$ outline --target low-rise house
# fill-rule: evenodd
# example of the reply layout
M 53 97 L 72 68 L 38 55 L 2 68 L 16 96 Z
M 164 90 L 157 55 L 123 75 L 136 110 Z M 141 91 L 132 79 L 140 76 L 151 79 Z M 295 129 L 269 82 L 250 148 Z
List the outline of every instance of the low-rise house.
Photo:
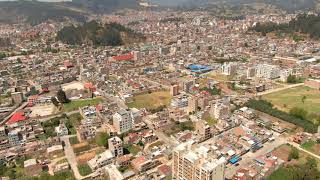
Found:
M 28 176 L 34 176 L 39 175 L 42 171 L 42 165 L 38 163 L 37 163 L 36 159 L 31 159 L 24 161 L 24 167 L 25 171 Z
M 106 151 L 98 155 L 97 155 L 92 159 L 88 161 L 88 163 L 89 167 L 93 170 L 95 170 L 102 167 L 107 165 L 113 163 L 115 159 L 115 157 L 110 150 L 106 150 Z
M 57 136 L 63 136 L 68 135 L 68 129 L 64 123 L 61 123 L 59 126 L 55 127 L 55 131 L 57 134 Z

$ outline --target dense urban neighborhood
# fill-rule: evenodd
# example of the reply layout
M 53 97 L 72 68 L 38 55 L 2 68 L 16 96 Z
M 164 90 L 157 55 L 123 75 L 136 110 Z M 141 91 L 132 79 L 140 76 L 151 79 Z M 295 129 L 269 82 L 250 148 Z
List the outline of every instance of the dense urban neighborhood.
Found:
M 144 1 L 140 3 L 143 9 L 120 9 L 113 13 L 90 15 L 85 23 L 69 18 L 58 20 L 49 19 L 37 24 L 0 22 L 0 179 L 48 179 L 161 180 L 253 180 L 259 179 L 278 180 L 320 180 L 320 42 L 318 37 L 320 16 L 314 12 L 286 12 L 259 13 L 233 17 L 211 15 L 210 11 L 200 9 L 186 10 L 161 9 L 152 10 L 157 6 Z

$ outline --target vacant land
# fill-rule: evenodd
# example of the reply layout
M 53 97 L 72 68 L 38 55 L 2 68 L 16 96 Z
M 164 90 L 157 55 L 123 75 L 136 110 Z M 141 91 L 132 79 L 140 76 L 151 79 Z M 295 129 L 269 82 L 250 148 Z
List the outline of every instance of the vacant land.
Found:
M 77 100 L 72 101 L 69 103 L 63 105 L 63 111 L 68 112 L 74 111 L 81 107 L 95 105 L 96 105 L 103 101 L 102 100 L 101 98 L 97 98 L 93 99 Z
M 48 104 L 50 105 L 37 105 L 29 108 L 31 111 L 30 117 L 37 117 L 48 116 L 53 114 L 58 113 L 58 109 L 52 104 Z
M 303 86 L 298 86 L 300 87 L 297 87 L 280 91 L 263 96 L 263 100 L 264 99 L 274 104 L 277 108 L 287 112 L 291 109 L 295 107 L 298 107 L 304 109 L 309 113 L 319 113 L 320 111 L 320 91 L 318 90 Z M 304 95 L 305 99 L 303 100 Z
M 155 109 L 161 106 L 168 106 L 170 103 L 172 96 L 171 98 L 170 92 L 166 91 L 161 91 L 157 92 L 153 92 L 153 93 L 137 95 L 133 97 L 133 102 L 129 103 L 128 106 L 132 108 L 132 107 L 139 108 L 146 108 L 150 110 L 151 109 Z
M 206 76 L 213 79 L 217 81 L 230 81 L 232 79 L 231 76 L 226 75 L 215 72 L 211 72 L 204 75 Z
M 285 161 L 285 165 L 290 164 L 290 165 L 294 165 L 303 164 L 307 162 L 307 157 L 313 157 L 303 151 L 299 151 L 299 158 L 296 160 L 292 159 L 291 161 L 288 161 L 290 152 L 291 152 L 292 146 L 287 144 L 284 144 L 278 147 L 273 151 L 272 150 L 272 155 L 276 156 L 281 159 Z M 320 169 L 320 160 L 316 159 L 317 164 L 318 166 L 319 171 Z
M 320 155 L 320 144 L 314 141 L 308 141 L 304 143 L 300 146 L 305 149 L 306 149 L 306 150 L 318 155 Z

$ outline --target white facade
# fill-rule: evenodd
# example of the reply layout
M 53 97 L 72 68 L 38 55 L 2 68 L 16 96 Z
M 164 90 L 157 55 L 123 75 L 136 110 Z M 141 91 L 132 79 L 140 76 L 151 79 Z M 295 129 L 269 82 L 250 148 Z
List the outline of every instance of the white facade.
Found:
M 282 82 L 286 82 L 288 77 L 290 77 L 288 76 L 292 74 L 292 69 L 284 69 L 286 70 L 281 70 L 280 75 L 280 79 Z
M 221 68 L 222 74 L 227 75 L 234 75 L 236 74 L 237 64 L 238 63 L 230 62 L 228 63 L 224 63 Z
M 108 145 L 109 149 L 115 157 L 118 157 L 123 155 L 123 143 L 121 139 L 119 137 L 115 136 L 116 137 L 109 138 L 108 141 Z
M 224 180 L 225 170 L 225 162 L 226 162 L 225 158 L 215 159 L 207 155 L 209 150 L 205 147 L 201 146 L 193 151 L 190 146 L 192 145 L 187 143 L 181 144 L 173 150 L 173 157 L 172 174 L 173 179 L 200 180 Z
M 131 115 L 130 110 L 122 109 L 121 110 L 114 114 L 113 117 L 113 125 L 116 130 L 118 134 L 121 134 L 128 131 L 132 129 L 133 123 L 132 125 L 133 120 Z
M 280 68 L 278 66 L 274 65 L 265 64 L 261 64 L 257 66 L 257 73 L 256 71 L 257 77 L 269 79 L 275 79 L 279 77 L 280 75 Z

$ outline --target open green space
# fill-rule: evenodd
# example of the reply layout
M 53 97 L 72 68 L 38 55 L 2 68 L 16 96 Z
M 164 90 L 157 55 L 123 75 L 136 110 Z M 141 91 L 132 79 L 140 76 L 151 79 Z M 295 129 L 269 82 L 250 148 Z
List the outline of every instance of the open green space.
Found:
M 229 81 L 233 78 L 230 76 L 215 72 L 210 72 L 204 75 L 206 76 L 213 79 L 217 81 Z
M 207 112 L 206 114 L 205 112 L 202 118 L 207 122 L 209 126 L 212 126 L 216 124 L 217 122 L 217 120 L 211 117 L 209 113 Z
M 77 166 L 79 167 L 78 168 L 80 175 L 85 176 L 86 176 L 92 173 L 92 171 L 88 164 L 81 164 Z
M 124 151 L 128 151 L 129 152 L 133 155 L 135 155 L 142 150 L 141 149 L 139 146 L 135 145 L 125 145 L 124 147 Z
M 297 114 L 293 114 L 282 111 L 274 107 L 273 104 L 265 100 L 258 100 L 252 99 L 245 103 L 245 106 L 249 107 L 258 111 L 260 111 L 280 119 L 293 124 L 300 127 L 304 128 L 305 131 L 311 133 L 316 133 L 318 128 L 318 126 L 312 122 L 305 119 L 304 115 L 303 118 L 297 116 Z
M 187 130 L 193 131 L 194 129 L 194 125 L 192 121 L 179 122 L 175 121 L 171 126 L 163 130 L 164 133 L 169 136 L 176 134 L 179 132 Z
M 314 158 L 308 154 L 295 148 L 288 144 L 284 144 L 276 148 L 271 154 L 275 155 L 285 161 L 285 162 L 266 179 L 271 180 L 289 180 L 298 179 L 296 180 L 305 179 L 318 179 L 320 176 L 320 161 Z
M 320 144 L 314 141 L 310 140 L 311 141 L 308 141 L 302 144 L 301 146 L 303 149 L 307 149 L 306 150 L 318 155 L 320 155 Z
M 310 114 L 315 114 L 320 115 L 320 91 L 316 89 L 314 89 L 304 86 L 298 86 L 300 87 L 296 87 L 280 91 L 265 95 L 262 98 L 270 102 L 276 106 L 277 108 L 287 112 L 289 112 L 291 108 L 297 107 L 305 110 Z
M 68 112 L 74 111 L 79 109 L 81 107 L 87 106 L 96 105 L 102 102 L 102 99 L 100 98 L 95 98 L 93 99 L 77 100 L 75 100 L 65 104 L 63 104 L 63 111 Z
M 78 144 L 79 142 L 77 137 L 75 135 L 74 137 L 70 137 L 69 140 L 71 145 Z
M 133 102 L 128 103 L 128 106 L 131 108 L 135 107 L 136 108 L 145 108 L 149 110 L 156 109 L 160 107 L 168 106 L 170 103 L 172 97 L 171 96 L 169 91 L 158 91 L 160 92 L 155 92 L 144 94 L 133 96 Z

